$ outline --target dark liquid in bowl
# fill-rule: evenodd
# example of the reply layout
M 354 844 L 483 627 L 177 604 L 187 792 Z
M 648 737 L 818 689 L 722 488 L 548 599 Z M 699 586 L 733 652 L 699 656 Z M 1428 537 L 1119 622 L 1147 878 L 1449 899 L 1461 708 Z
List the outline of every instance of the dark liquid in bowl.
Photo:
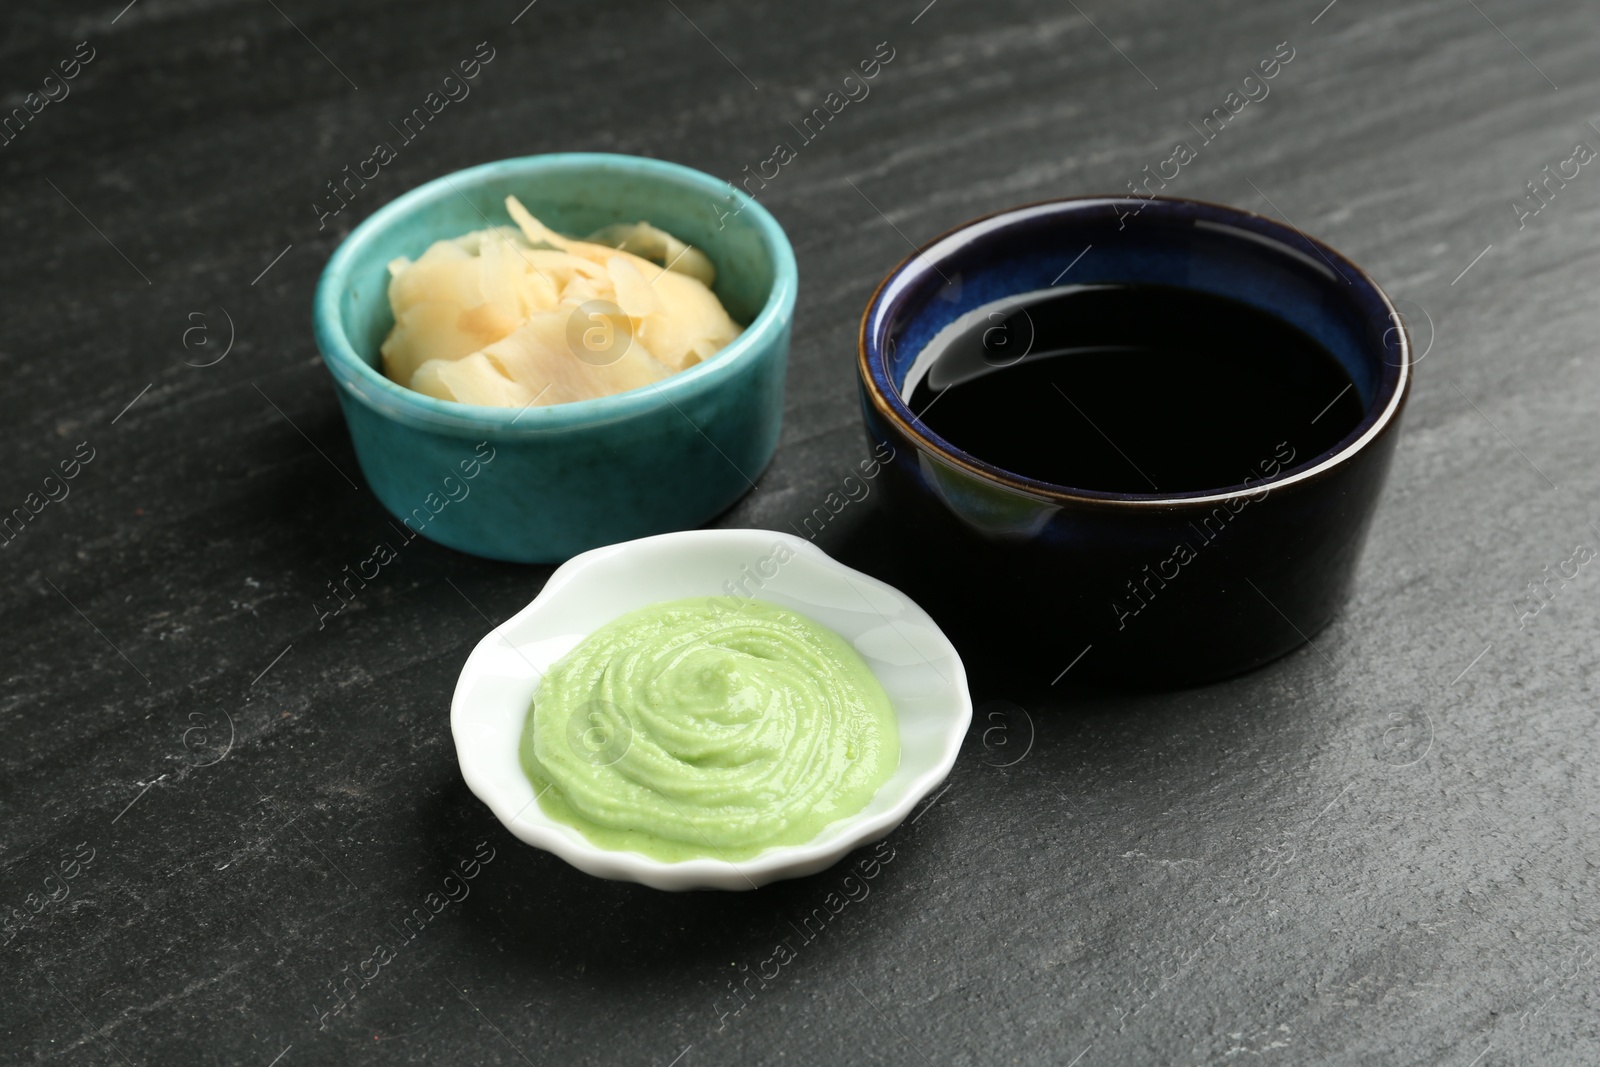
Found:
M 1291 466 L 1332 448 L 1361 421 L 1364 412 L 1350 375 L 1325 347 L 1294 325 L 1241 302 L 1175 286 L 1132 284 L 1063 287 L 1010 297 L 970 312 L 941 332 L 917 356 L 903 390 L 910 408 L 935 434 L 978 459 L 1018 475 L 1072 488 L 1123 493 L 1175 493 L 1236 487 L 1249 478 L 1260 481 L 1271 460 L 1294 456 Z

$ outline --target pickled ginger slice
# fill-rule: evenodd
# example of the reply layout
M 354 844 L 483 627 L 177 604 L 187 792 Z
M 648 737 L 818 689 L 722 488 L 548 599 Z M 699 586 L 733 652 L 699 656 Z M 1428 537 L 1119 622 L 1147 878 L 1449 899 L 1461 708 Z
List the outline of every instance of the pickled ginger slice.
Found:
M 527 240 L 535 246 L 544 245 L 554 249 L 566 251 L 573 242 L 550 229 L 531 215 L 515 196 L 507 195 L 505 205 L 508 213 Z
M 668 376 L 671 372 L 631 338 L 625 322 L 612 324 L 610 335 L 602 335 L 594 348 L 585 347 L 582 331 L 598 327 L 563 310 L 534 316 L 516 332 L 484 349 L 481 354 L 506 377 L 517 382 L 536 398 L 536 407 L 600 397 L 651 384 Z
M 638 326 L 637 336 L 659 360 L 674 371 L 683 370 L 718 352 L 742 333 L 742 328 L 734 322 L 712 292 L 700 282 L 690 277 L 672 272 L 661 272 L 651 280 L 650 285 L 660 299 L 660 310 L 644 317 Z
M 613 286 L 616 303 L 626 315 L 632 318 L 642 318 L 663 312 L 662 301 L 645 277 L 629 259 L 621 256 L 614 256 L 606 262 L 607 275 Z
M 508 379 L 480 352 L 456 360 L 429 360 L 421 364 L 411 380 L 410 387 L 419 392 L 440 399 L 485 406 L 526 407 L 534 400 L 534 394 L 521 384 Z
M 403 384 L 408 382 L 422 363 L 431 360 L 455 360 L 477 351 L 508 333 L 517 325 L 513 321 L 503 333 L 496 328 L 507 324 L 467 312 L 456 302 L 429 300 L 411 305 L 398 314 L 395 326 L 380 348 L 385 376 Z
M 480 303 L 478 259 L 453 241 L 438 241 L 431 246 L 416 261 L 410 262 L 390 279 L 388 293 L 391 306 L 397 316 L 409 307 L 426 300 L 452 302 L 464 307 Z
M 667 232 L 640 220 L 638 223 L 609 225 L 588 236 L 587 241 L 619 249 L 651 261 L 667 269 L 693 277 L 709 288 L 715 284 L 715 267 L 704 253 Z
M 612 258 L 622 256 L 632 261 L 635 266 L 648 280 L 661 271 L 661 266 L 637 255 L 602 244 L 568 238 L 556 233 L 530 214 L 515 196 L 507 196 L 506 201 L 507 211 L 518 225 L 526 239 L 536 245 L 545 245 L 603 267 Z

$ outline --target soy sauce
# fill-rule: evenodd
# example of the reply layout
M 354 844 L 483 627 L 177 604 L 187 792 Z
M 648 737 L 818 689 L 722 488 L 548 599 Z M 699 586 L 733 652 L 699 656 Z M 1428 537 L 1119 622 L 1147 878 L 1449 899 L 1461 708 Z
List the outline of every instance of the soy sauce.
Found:
M 1285 443 L 1298 463 L 1331 448 L 1363 419 L 1363 406 L 1350 376 L 1328 348 L 1283 319 L 1235 300 L 1179 287 L 1139 284 L 1065 286 L 1008 297 L 967 313 L 940 332 L 916 357 L 902 390 L 912 411 L 936 434 L 970 455 L 1018 475 L 1072 488 L 1123 493 L 1175 493 L 1236 487 L 1249 478 L 1256 480 Z

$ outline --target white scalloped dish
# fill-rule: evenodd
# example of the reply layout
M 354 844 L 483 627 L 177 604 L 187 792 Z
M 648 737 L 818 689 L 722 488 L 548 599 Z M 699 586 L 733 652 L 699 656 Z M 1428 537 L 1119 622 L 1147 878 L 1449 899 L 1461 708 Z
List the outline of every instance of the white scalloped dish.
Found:
M 960 656 L 931 618 L 906 595 L 880 581 L 837 562 L 810 543 L 788 534 L 761 530 L 697 530 L 645 538 L 585 552 L 559 567 L 532 603 L 489 633 L 470 654 L 458 681 L 452 705 L 452 729 L 462 773 L 469 787 L 514 835 L 596 877 L 637 882 L 665 890 L 708 888 L 747 890 L 777 880 L 809 875 L 832 865 L 854 849 L 886 836 L 948 775 L 971 720 L 971 700 Z M 771 847 L 739 863 L 706 857 L 670 863 L 635 852 L 604 849 L 542 811 L 517 755 L 530 704 L 544 671 L 597 628 L 625 613 L 658 602 L 695 597 L 728 597 L 731 583 L 743 583 L 741 591 L 801 613 L 835 631 L 856 648 L 892 700 L 900 734 L 901 764 L 861 812 L 830 824 L 806 844 Z M 776 566 L 772 559 L 779 544 L 787 547 L 788 560 Z

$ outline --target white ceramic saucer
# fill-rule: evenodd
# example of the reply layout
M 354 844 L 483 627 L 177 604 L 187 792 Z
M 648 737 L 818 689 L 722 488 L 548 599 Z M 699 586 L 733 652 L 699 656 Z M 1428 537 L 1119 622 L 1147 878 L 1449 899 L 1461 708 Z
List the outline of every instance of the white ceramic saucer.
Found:
M 585 552 L 559 567 L 532 603 L 489 633 L 472 652 L 461 673 L 452 703 L 452 728 L 462 772 L 469 787 L 519 839 L 553 853 L 591 875 L 672 890 L 704 888 L 748 890 L 769 882 L 811 874 L 830 866 L 856 848 L 886 836 L 948 775 L 970 722 L 973 707 L 960 655 L 930 617 L 907 596 L 878 580 L 840 564 L 808 542 L 784 533 L 747 529 L 687 531 L 640 539 Z M 773 847 L 738 863 L 706 858 L 670 863 L 632 852 L 602 849 L 542 812 L 517 757 L 530 702 L 546 669 L 595 629 L 628 611 L 661 601 L 693 597 L 728 597 L 731 591 L 791 608 L 834 630 L 854 645 L 888 693 L 898 718 L 902 752 L 900 767 L 860 813 L 830 825 L 806 845 Z

